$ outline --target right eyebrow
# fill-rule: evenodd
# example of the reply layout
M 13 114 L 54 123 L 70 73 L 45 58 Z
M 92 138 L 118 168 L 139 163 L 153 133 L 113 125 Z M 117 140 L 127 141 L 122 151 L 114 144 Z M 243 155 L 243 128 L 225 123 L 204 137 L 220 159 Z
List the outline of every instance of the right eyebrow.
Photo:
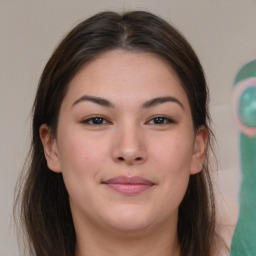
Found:
M 99 97 L 91 96 L 87 95 L 83 95 L 83 96 L 76 100 L 72 105 L 72 107 L 77 104 L 81 102 L 88 101 L 101 105 L 101 106 L 110 107 L 114 108 L 115 107 L 114 104 L 107 100 L 103 98 Z

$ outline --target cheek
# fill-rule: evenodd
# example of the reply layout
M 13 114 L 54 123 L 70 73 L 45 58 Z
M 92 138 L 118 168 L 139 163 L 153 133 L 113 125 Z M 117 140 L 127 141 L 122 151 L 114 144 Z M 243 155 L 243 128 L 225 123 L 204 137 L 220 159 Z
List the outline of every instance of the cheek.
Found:
M 166 136 L 158 137 L 157 143 L 150 143 L 154 145 L 151 149 L 151 153 L 156 161 L 156 164 L 160 167 L 162 166 L 165 175 L 182 175 L 183 171 L 189 173 L 193 154 L 193 143 L 191 137 L 178 136 L 180 135 L 175 133 L 175 136 L 170 136 L 170 139 Z
M 108 144 L 107 142 L 108 138 L 103 139 L 103 138 L 96 137 L 92 135 L 85 134 L 82 132 L 73 132 L 71 136 L 67 135 L 62 137 L 65 139 L 62 139 L 59 146 L 60 150 L 60 158 L 62 163 L 62 167 L 66 169 L 66 166 L 75 167 L 75 166 L 80 167 L 87 169 L 91 167 L 92 171 L 96 168 L 98 164 L 99 166 L 104 159 L 106 155 L 108 150 L 107 146 Z M 77 170 L 72 170 L 75 171 Z
M 173 137 L 168 140 L 160 139 L 158 144 L 155 146 L 153 151 L 156 167 L 161 178 L 163 187 L 162 186 L 167 201 L 172 201 L 174 205 L 178 206 L 182 199 L 186 191 L 188 183 L 190 176 L 190 170 L 192 159 L 193 146 L 193 142 L 190 137 L 179 136 L 178 135 Z
M 89 189 L 94 182 L 99 182 L 99 173 L 102 166 L 107 156 L 108 148 L 104 147 L 105 143 L 99 143 L 97 139 L 89 136 L 85 136 L 82 134 L 76 133 L 76 135 L 71 136 L 67 136 L 62 139 L 59 144 L 60 149 L 59 154 L 61 169 L 65 183 L 65 184 L 70 195 L 73 194 L 83 194 L 82 191 L 77 191 L 80 189 Z

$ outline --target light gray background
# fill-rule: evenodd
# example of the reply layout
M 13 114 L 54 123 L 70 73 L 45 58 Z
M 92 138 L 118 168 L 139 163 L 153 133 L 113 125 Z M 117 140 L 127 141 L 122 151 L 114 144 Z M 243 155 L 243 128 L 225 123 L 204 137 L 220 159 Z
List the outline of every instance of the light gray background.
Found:
M 108 10 L 114 10 L 118 11 L 139 9 L 154 12 L 174 24 L 189 40 L 200 58 L 205 70 L 211 93 L 211 111 L 214 123 L 214 129 L 218 143 L 216 150 L 219 161 L 216 182 L 220 222 L 227 226 L 234 224 L 237 216 L 237 198 L 239 179 L 238 129 L 232 115 L 232 109 L 230 103 L 233 79 L 239 67 L 256 56 L 256 18 L 255 14 L 256 6 L 256 0 L 236 0 L 228 1 L 218 0 L 212 1 L 194 0 L 122 0 L 100 0 L 54 1 L 50 0 L 38 1 L 10 1 L 0 0 L 0 140 L 1 144 L 0 149 L 0 256 L 18 256 L 17 241 L 14 232 L 12 217 L 13 194 L 15 183 L 24 163 L 30 139 L 30 112 L 39 76 L 47 60 L 55 47 L 65 33 L 81 20 L 99 11 Z

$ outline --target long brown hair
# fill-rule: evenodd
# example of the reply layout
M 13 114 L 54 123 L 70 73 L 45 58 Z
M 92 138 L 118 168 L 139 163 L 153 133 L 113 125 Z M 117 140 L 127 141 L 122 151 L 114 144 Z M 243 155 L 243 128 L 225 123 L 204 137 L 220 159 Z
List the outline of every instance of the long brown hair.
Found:
M 43 256 L 74 256 L 76 237 L 69 204 L 68 195 L 63 181 L 62 174 L 55 173 L 48 169 L 39 135 L 39 127 L 45 122 L 55 134 L 57 126 L 60 107 L 71 80 L 84 64 L 98 56 L 104 52 L 118 48 L 134 51 L 152 52 L 164 58 L 177 73 L 189 100 L 195 131 L 203 125 L 210 131 L 209 126 L 210 119 L 208 112 L 208 91 L 203 70 L 197 57 L 190 45 L 176 29 L 165 21 L 150 13 L 139 11 L 134 11 L 121 14 L 110 12 L 100 13 L 80 23 L 67 35 L 54 52 L 47 64 L 42 74 L 34 103 L 33 114 L 33 131 L 30 155 L 30 161 L 24 177 L 24 181 L 20 186 L 16 199 L 19 214 L 27 238 L 30 251 L 30 255 Z M 215 226 L 215 206 L 214 197 L 207 159 L 201 172 L 191 176 L 185 196 L 179 208 L 178 225 L 178 236 L 182 256 L 212 256 L 217 236 Z M 211 133 L 209 131 L 209 141 L 208 149 L 210 149 Z

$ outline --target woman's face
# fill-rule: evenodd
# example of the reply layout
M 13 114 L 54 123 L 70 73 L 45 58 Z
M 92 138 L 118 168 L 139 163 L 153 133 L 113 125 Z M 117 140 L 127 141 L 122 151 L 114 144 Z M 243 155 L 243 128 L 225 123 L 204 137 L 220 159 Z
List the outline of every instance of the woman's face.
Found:
M 121 231 L 137 231 L 170 225 L 177 226 L 177 220 L 178 209 L 186 190 L 190 175 L 199 172 L 204 158 L 207 136 L 207 132 L 203 127 L 196 135 L 193 127 L 190 106 L 186 95 L 176 74 L 168 64 L 158 56 L 148 53 L 138 53 L 121 50 L 114 50 L 103 54 L 83 67 L 70 83 L 67 93 L 62 103 L 60 111 L 56 138 L 52 137 L 46 124 L 41 127 L 40 132 L 49 168 L 55 172 L 61 172 L 70 198 L 70 205 L 75 225 L 99 226 Z

